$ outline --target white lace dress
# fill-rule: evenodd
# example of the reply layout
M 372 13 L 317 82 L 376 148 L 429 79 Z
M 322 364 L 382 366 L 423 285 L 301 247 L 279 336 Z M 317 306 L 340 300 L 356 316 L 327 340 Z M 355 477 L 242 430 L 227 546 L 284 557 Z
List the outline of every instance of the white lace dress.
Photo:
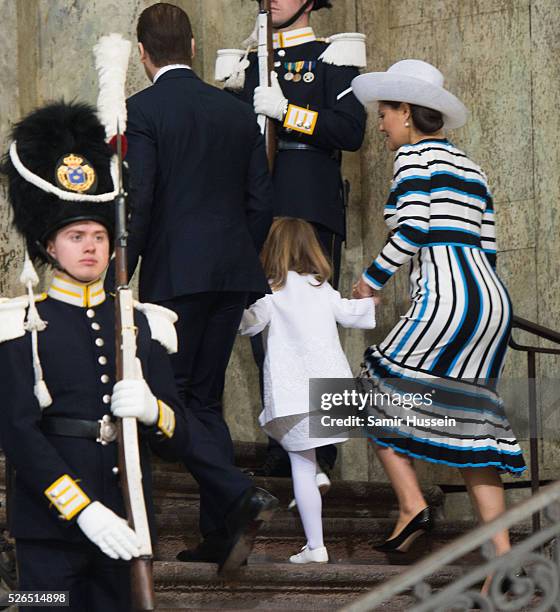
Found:
M 260 299 L 244 313 L 239 332 L 245 335 L 256 335 L 265 329 L 264 396 L 264 408 L 259 417 L 259 423 L 267 434 L 275 439 L 288 451 L 298 451 L 344 441 L 348 438 L 311 438 L 309 434 L 309 378 L 351 378 L 352 373 L 338 336 L 337 322 L 345 327 L 368 329 L 375 327 L 375 308 L 372 298 L 357 300 L 344 299 L 328 282 L 318 287 L 313 275 L 302 275 L 290 270 L 285 287 Z

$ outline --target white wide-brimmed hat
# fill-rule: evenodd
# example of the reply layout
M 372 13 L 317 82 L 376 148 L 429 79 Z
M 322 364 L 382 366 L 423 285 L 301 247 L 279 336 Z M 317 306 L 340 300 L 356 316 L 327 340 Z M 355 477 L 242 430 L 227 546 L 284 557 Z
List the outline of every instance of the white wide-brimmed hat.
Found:
M 468 111 L 462 102 L 450 92 L 443 88 L 444 78 L 441 72 L 434 66 L 424 61 L 412 59 L 405 59 L 394 64 L 385 72 L 372 72 L 363 74 L 353 79 L 352 88 L 355 95 L 364 106 L 371 102 L 385 101 L 404 102 L 421 106 L 436 110 L 442 113 L 444 121 L 444 127 L 450 129 L 458 128 L 465 124 L 468 115 Z

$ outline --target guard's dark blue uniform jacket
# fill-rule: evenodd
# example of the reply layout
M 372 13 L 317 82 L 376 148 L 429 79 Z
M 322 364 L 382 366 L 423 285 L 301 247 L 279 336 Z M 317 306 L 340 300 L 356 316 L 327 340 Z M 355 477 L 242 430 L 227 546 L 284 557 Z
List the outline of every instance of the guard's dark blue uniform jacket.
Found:
M 91 502 L 99 501 L 122 517 L 126 516 L 118 476 L 112 470 L 118 463 L 116 442 L 103 445 L 92 439 L 54 435 L 42 431 L 42 423 L 54 417 L 97 420 L 110 413 L 110 397 L 115 380 L 114 299 L 106 296 L 100 281 L 86 287 L 54 279 L 48 295 L 44 294 L 36 304 L 39 314 L 48 324 L 45 330 L 38 333 L 38 349 L 45 380 L 53 402 L 42 413 L 35 395 L 30 332 L 0 344 L 0 362 L 2 401 L 0 443 L 16 473 L 14 489 L 11 494 L 10 531 L 14 538 L 62 540 L 68 542 L 86 542 L 85 537 L 75 522 L 82 502 L 70 502 L 65 506 L 78 511 L 66 518 L 64 510 L 51 503 L 46 493 L 62 477 L 67 476 L 66 483 L 73 481 Z M 135 322 L 137 326 L 137 354 L 142 363 L 144 377 L 160 404 L 160 417 L 163 402 L 169 412 L 178 406 L 174 380 L 168 358 L 162 345 L 152 338 L 149 323 L 143 313 L 135 311 Z M 175 458 L 175 449 L 185 444 L 186 424 L 177 413 L 174 432 L 168 417 L 167 426 L 141 427 L 140 444 L 145 498 L 149 516 L 153 515 L 151 504 L 151 480 L 149 466 L 149 447 Z
M 280 142 L 273 173 L 274 215 L 298 217 L 320 225 L 341 236 L 345 236 L 345 224 L 339 150 L 356 151 L 361 147 L 365 132 L 366 117 L 364 109 L 349 89 L 353 78 L 359 74 L 358 67 L 347 65 L 336 65 L 325 62 L 318 57 L 328 48 L 328 43 L 316 39 L 312 29 L 308 27 L 275 35 L 274 69 L 278 75 L 281 88 L 290 105 L 284 123 L 277 122 L 280 141 L 295 142 L 310 145 L 319 150 L 283 150 Z M 249 54 L 250 65 L 245 72 L 245 82 L 240 97 L 252 105 L 254 89 L 258 86 L 258 64 L 256 51 Z

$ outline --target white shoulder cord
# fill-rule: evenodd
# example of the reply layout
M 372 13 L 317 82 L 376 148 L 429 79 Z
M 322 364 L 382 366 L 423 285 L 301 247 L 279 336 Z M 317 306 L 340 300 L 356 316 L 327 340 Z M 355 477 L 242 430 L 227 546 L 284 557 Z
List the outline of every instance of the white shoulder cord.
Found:
M 43 331 L 47 325 L 41 318 L 36 307 L 33 287 L 38 284 L 39 280 L 26 248 L 25 255 L 25 260 L 23 270 L 20 276 L 20 282 L 26 286 L 28 295 L 29 303 L 27 316 L 24 326 L 27 331 L 31 333 L 32 353 L 32 359 L 34 374 L 34 393 L 42 410 L 52 404 L 52 399 L 49 392 L 43 377 L 43 373 L 38 350 L 38 331 Z

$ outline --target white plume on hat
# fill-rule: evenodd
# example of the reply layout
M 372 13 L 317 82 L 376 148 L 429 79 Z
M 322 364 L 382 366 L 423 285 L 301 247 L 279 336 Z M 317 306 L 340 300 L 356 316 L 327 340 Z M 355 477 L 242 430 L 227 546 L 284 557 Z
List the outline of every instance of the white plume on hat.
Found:
M 117 134 L 117 126 L 121 133 L 125 131 L 127 117 L 125 87 L 126 77 L 131 47 L 131 43 L 118 33 L 112 33 L 100 38 L 94 49 L 95 63 L 98 74 L 99 84 L 99 91 L 97 103 L 98 117 L 105 127 L 108 141 Z
M 405 59 L 394 64 L 385 72 L 372 72 L 363 74 L 353 79 L 352 88 L 355 95 L 362 104 L 366 105 L 373 102 L 384 101 L 404 102 L 429 108 L 441 112 L 443 116 L 445 128 L 450 129 L 461 127 L 467 120 L 468 112 L 463 103 L 455 96 L 443 87 L 444 78 L 441 72 L 434 66 L 424 61 L 413 59 Z

